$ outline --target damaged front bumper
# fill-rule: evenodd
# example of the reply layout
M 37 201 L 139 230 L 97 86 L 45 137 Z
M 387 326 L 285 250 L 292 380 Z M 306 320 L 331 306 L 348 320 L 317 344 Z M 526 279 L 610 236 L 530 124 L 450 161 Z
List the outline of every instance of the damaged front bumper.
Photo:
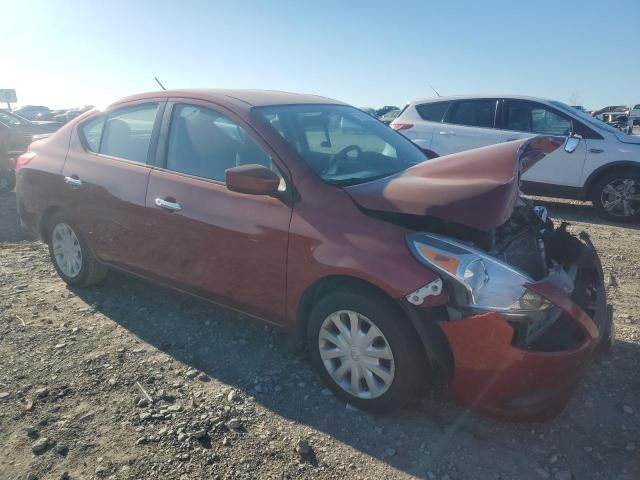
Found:
M 607 349 L 613 340 L 612 309 L 607 303 L 600 260 L 587 235 L 583 233 L 580 237 L 585 244 L 577 266 L 576 287 L 571 297 L 551 282 L 545 280 L 532 284 L 529 288 L 552 303 L 562 311 L 555 323 L 530 345 L 520 346 L 514 343 L 514 326 L 498 313 L 485 313 L 454 321 L 442 321 L 440 325 L 450 345 L 454 364 L 451 388 L 454 399 L 465 406 L 486 415 L 501 419 L 526 422 L 548 420 L 558 415 L 567 404 L 585 367 L 596 350 Z

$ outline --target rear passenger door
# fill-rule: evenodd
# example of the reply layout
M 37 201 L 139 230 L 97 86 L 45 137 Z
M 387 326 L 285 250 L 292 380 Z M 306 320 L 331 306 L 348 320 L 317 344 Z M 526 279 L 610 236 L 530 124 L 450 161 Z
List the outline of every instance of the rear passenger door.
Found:
M 284 166 L 276 164 L 272 150 L 253 131 L 230 112 L 212 103 L 176 99 L 176 103 L 168 105 L 164 123 L 168 125 L 165 146 L 160 145 L 158 165 L 150 175 L 146 202 L 148 222 L 144 254 L 145 270 L 155 277 L 196 294 L 260 317 L 279 320 L 283 318 L 286 288 L 286 262 L 289 224 L 292 212 L 291 203 L 285 199 L 288 192 L 284 191 L 282 198 L 244 194 L 230 191 L 225 184 L 225 169 L 246 164 L 261 164 L 279 174 L 284 188 Z
M 139 235 L 146 221 L 145 212 L 145 196 L 150 169 L 149 160 L 153 155 L 153 148 L 159 127 L 159 120 L 164 100 L 146 100 L 118 107 L 99 115 L 93 116 L 78 126 L 72 136 L 70 148 L 63 169 L 67 206 L 78 226 L 85 236 L 94 254 L 102 261 L 127 268 L 135 268 L 138 264 L 144 244 Z
M 432 150 L 440 156 L 498 143 L 501 141 L 501 133 L 495 129 L 495 119 L 497 103 L 497 99 L 470 99 L 454 101 L 448 110 L 442 125 L 434 131 Z
M 502 129 L 503 135 L 502 141 L 508 141 L 540 135 L 561 136 L 569 136 L 573 130 L 573 119 L 546 105 L 535 101 L 514 99 L 505 99 L 502 105 L 499 123 Z M 581 185 L 582 173 L 586 157 L 586 141 L 582 139 L 574 153 L 567 153 L 562 146 L 542 159 L 523 175 L 523 181 L 556 185 L 577 187 Z

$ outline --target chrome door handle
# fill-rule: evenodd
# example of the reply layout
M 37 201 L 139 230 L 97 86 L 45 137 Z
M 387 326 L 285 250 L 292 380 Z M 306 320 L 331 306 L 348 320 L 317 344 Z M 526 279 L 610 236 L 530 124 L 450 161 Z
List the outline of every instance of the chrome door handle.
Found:
M 182 208 L 180 204 L 176 202 L 173 202 L 165 200 L 160 198 L 156 198 L 155 201 L 156 206 L 160 208 L 172 211 L 180 211 Z
M 590 153 L 596 154 L 603 153 L 604 151 L 603 149 L 591 148 L 589 149 Z
M 449 131 L 440 131 L 439 134 L 445 136 L 455 135 L 455 132 Z
M 72 177 L 66 176 L 65 175 L 64 180 L 65 182 L 73 186 L 80 186 L 82 185 L 82 181 L 80 179 Z

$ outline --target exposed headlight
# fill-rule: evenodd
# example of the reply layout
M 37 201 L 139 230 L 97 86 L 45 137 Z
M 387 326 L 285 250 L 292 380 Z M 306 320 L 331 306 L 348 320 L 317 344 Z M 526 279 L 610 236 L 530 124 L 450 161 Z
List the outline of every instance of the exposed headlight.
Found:
M 409 247 L 419 261 L 441 273 L 456 306 L 463 310 L 500 312 L 513 319 L 534 319 L 553 305 L 532 291 L 527 289 L 527 285 L 533 282 L 532 278 L 520 270 L 479 250 L 441 235 L 422 233 L 418 233 L 407 236 Z

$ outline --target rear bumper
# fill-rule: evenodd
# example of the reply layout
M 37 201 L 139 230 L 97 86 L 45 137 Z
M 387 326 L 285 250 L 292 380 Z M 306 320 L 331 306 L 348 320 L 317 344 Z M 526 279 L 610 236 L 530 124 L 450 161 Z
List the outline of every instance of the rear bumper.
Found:
M 543 336 L 549 340 L 545 343 L 544 338 L 525 351 L 512 345 L 514 329 L 499 313 L 488 313 L 469 317 L 459 321 L 442 322 L 441 326 L 449 342 L 454 357 L 454 367 L 451 388 L 454 399 L 462 405 L 494 418 L 521 422 L 546 421 L 556 416 L 564 409 L 576 387 L 582 373 L 596 350 L 607 348 L 613 338 L 612 309 L 607 303 L 600 262 L 589 240 L 585 235 L 586 251 L 593 268 L 591 272 L 597 272 L 597 278 L 592 285 L 596 290 L 589 307 L 591 317 L 573 299 L 544 280 L 529 287 L 559 307 L 564 313 L 553 327 Z

